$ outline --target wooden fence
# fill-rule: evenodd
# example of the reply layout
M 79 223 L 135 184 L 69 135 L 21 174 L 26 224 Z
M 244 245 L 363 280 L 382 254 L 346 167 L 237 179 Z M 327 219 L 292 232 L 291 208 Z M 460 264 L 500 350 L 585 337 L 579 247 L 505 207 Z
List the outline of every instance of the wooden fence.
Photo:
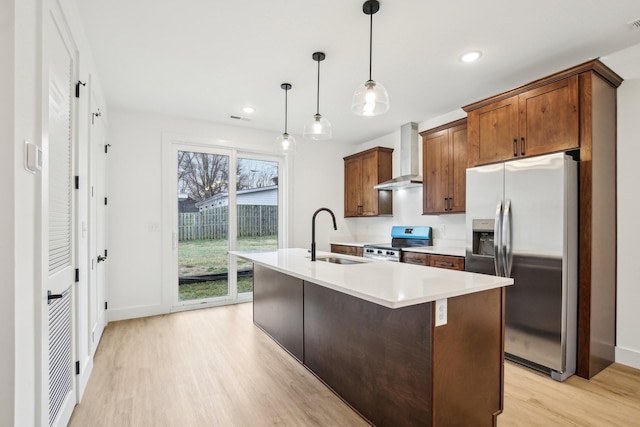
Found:
M 228 232 L 228 206 L 219 206 L 202 212 L 178 213 L 178 220 L 179 240 L 222 239 L 227 238 Z M 237 205 L 237 237 L 258 236 L 264 236 L 277 234 L 278 228 L 278 206 L 252 205 Z

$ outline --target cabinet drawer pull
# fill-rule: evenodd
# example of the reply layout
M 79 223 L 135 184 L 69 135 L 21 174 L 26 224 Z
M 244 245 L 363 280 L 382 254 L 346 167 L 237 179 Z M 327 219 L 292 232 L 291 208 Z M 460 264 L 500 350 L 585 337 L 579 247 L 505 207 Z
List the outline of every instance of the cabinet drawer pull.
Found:
M 435 263 L 439 266 L 448 267 L 454 267 L 454 264 L 450 262 L 443 262 L 439 261 L 441 262 L 437 262 Z
M 523 136 L 521 139 L 521 155 L 525 156 L 525 139 Z
M 514 138 L 513 143 L 513 154 L 515 158 L 517 155 L 517 138 Z

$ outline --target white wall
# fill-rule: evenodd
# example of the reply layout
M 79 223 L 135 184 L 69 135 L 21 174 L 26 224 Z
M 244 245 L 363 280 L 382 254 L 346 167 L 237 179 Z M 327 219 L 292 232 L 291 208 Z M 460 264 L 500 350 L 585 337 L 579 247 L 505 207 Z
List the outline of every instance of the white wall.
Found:
M 108 293 L 109 319 L 114 320 L 169 312 L 171 303 L 162 292 L 162 230 L 158 232 L 149 231 L 149 224 L 162 224 L 162 134 L 175 134 L 212 140 L 213 144 L 223 147 L 233 147 L 273 154 L 273 143 L 277 135 L 270 132 L 193 120 L 116 109 L 110 111 L 109 136 L 108 172 L 109 218 L 108 249 L 109 288 Z M 316 208 L 323 206 L 331 208 L 338 217 L 342 209 L 342 191 L 335 191 L 342 186 L 342 146 L 332 142 L 315 143 L 298 138 L 298 149 L 289 162 L 289 173 L 291 178 L 289 220 L 286 231 L 290 234 L 287 246 L 310 246 L 311 215 Z M 320 225 L 320 221 L 331 220 L 327 214 L 327 219 L 318 219 L 318 250 L 329 250 L 329 225 Z
M 640 116 L 640 69 L 634 79 L 625 80 L 618 89 L 618 130 L 617 197 L 618 203 L 617 212 L 618 216 L 617 287 L 617 326 L 616 361 L 640 369 L 640 309 L 640 273 L 638 269 L 638 255 L 640 255 L 640 229 L 638 225 L 640 216 L 640 201 L 638 189 L 638 181 L 640 177 L 638 170 L 638 162 L 640 158 L 640 139 L 638 135 L 638 120 Z

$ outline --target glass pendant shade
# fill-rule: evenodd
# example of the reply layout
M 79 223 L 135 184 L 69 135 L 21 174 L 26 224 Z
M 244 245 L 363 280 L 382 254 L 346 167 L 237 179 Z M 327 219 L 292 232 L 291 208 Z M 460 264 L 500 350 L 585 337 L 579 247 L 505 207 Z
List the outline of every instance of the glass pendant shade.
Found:
M 284 133 L 276 137 L 275 147 L 276 151 L 284 153 L 295 152 L 297 144 L 295 138 L 287 133 Z
M 332 138 L 332 130 L 330 122 L 326 118 L 319 114 L 315 114 L 313 119 L 305 124 L 303 132 L 303 137 L 308 139 L 315 140 L 324 140 Z
M 380 83 L 372 80 L 368 80 L 356 90 L 353 96 L 351 109 L 353 113 L 362 116 L 374 116 L 386 113 L 389 109 L 389 98 L 386 88 Z
M 294 137 L 288 134 L 287 130 L 288 116 L 288 92 L 293 86 L 289 83 L 282 83 L 281 87 L 285 92 L 285 110 L 284 133 L 276 137 L 275 143 L 275 147 L 274 147 L 277 152 L 285 153 L 296 152 L 296 141 Z

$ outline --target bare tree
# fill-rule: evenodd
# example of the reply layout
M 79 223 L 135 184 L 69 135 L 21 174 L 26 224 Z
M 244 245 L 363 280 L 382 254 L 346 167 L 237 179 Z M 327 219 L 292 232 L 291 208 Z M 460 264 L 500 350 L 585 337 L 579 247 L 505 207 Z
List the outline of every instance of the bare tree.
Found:
M 188 194 L 193 200 L 200 201 L 204 200 L 216 194 L 228 191 L 229 165 L 229 156 L 203 153 L 187 152 L 180 151 L 178 154 L 178 174 L 179 192 Z
M 183 151 L 178 151 L 178 192 L 186 194 L 195 201 L 201 201 L 220 193 L 228 192 L 229 178 L 229 156 L 221 155 Z M 236 166 L 236 190 L 258 188 L 277 184 L 277 162 L 261 161 L 240 158 Z

